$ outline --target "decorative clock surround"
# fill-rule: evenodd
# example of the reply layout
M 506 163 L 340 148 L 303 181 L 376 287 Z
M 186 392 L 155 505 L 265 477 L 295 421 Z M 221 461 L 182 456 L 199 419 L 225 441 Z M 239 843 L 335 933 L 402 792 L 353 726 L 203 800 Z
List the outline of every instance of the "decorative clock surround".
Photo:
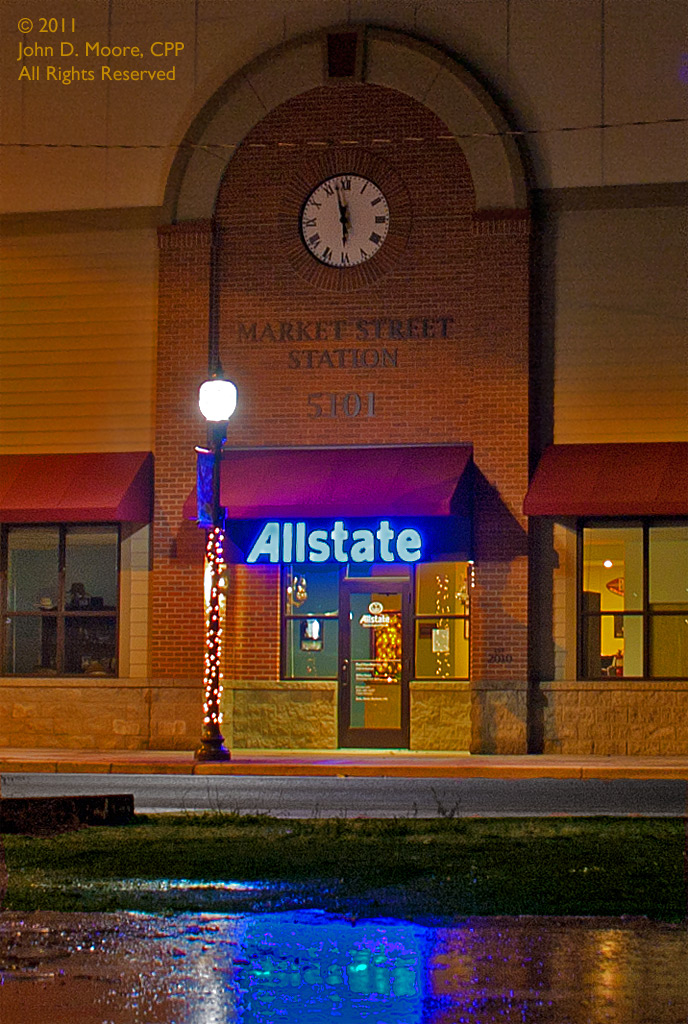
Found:
M 325 264 L 344 270 L 374 257 L 384 242 L 389 228 L 389 206 L 383 193 L 370 179 L 345 172 L 328 179 L 318 185 L 307 199 L 301 214 L 301 230 L 304 244 L 316 259 Z
M 279 215 L 279 234 L 282 251 L 293 268 L 310 284 L 328 291 L 349 292 L 377 281 L 397 265 L 406 247 L 411 227 L 411 205 L 407 189 L 400 177 L 383 158 L 362 148 L 334 147 L 318 159 L 306 158 L 285 189 L 284 203 Z M 386 208 L 385 234 L 378 232 L 381 241 L 369 244 L 369 256 L 361 258 L 357 250 L 349 265 L 321 259 L 326 246 L 309 246 L 306 222 L 315 218 L 306 215 L 308 203 L 316 191 L 327 183 L 344 176 L 359 180 L 359 193 L 367 180 L 377 190 L 372 198 L 384 197 L 379 206 Z M 367 238 L 376 230 L 373 222 Z M 336 257 L 345 249 L 334 250 Z M 333 206 L 337 206 L 335 191 Z

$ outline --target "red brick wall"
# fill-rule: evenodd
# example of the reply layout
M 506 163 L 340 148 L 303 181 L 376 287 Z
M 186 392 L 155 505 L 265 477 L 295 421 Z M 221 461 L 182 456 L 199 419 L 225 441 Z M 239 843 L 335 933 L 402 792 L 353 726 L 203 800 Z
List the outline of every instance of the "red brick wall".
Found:
M 280 674 L 279 570 L 274 567 L 262 565 L 252 567 L 238 565 L 231 568 L 227 608 L 228 641 L 225 653 L 225 673 L 227 677 L 241 680 L 262 679 L 278 679 Z
M 161 679 L 199 678 L 199 717 L 200 721 L 200 683 L 203 673 L 203 532 L 183 519 L 183 505 L 195 483 L 195 444 L 205 443 L 205 425 L 197 406 L 197 388 L 207 375 L 209 278 L 211 235 L 210 224 L 200 222 L 161 229 L 159 236 L 160 253 L 154 520 L 151 627 L 152 675 Z
M 473 610 L 473 673 L 476 678 L 525 680 L 527 669 L 525 523 L 519 511 L 527 483 L 528 309 L 528 221 L 526 212 L 476 213 L 468 164 L 442 122 L 413 99 L 380 87 L 359 85 L 314 90 L 275 109 L 251 132 L 230 163 L 218 196 L 216 217 L 221 231 L 220 347 L 224 368 L 239 387 L 239 406 L 230 426 L 230 443 L 242 445 L 363 444 L 473 442 L 478 473 L 476 501 L 476 586 Z M 160 350 L 157 470 L 160 508 L 156 520 L 156 592 L 154 618 L 156 673 L 166 676 L 201 675 L 200 554 L 194 567 L 178 537 L 181 503 L 193 484 L 192 445 L 204 436 L 194 409 L 195 387 L 204 374 L 209 238 L 195 250 L 164 247 L 161 252 Z M 303 254 L 298 234 L 299 207 L 313 187 L 330 175 L 344 170 L 369 176 L 378 183 L 390 200 L 390 233 L 379 254 L 359 273 L 328 271 Z M 230 657 L 226 673 L 238 679 L 273 678 L 278 671 L 278 589 L 276 573 L 236 569 L 229 601 Z M 371 369 L 290 369 L 288 352 L 344 348 L 397 348 L 397 366 Z M 407 321 L 408 317 L 453 318 L 446 338 L 355 342 L 356 320 Z M 375 395 L 375 417 L 310 417 L 307 396 L 316 393 Z M 238 324 L 271 325 L 279 339 L 279 323 L 291 323 L 294 338 L 299 323 L 327 322 L 328 338 L 320 342 L 247 341 Z M 345 321 L 343 342 L 334 340 L 334 320 Z M 490 660 L 496 651 L 509 655 L 509 663 Z M 332 147 L 313 145 L 330 138 Z

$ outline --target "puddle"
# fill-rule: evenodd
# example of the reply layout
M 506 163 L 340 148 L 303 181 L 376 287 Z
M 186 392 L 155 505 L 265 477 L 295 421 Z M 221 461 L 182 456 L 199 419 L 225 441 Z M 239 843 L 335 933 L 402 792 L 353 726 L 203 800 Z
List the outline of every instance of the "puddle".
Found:
M 688 931 L 685 927 L 633 919 L 553 918 L 471 918 L 457 922 L 362 919 L 313 911 L 266 914 L 66 914 L 50 912 L 0 914 L 0 1020 L 5 1024 L 309 1024 L 328 1020 L 372 1024 L 618 1024 L 684 1024 L 688 1018 Z

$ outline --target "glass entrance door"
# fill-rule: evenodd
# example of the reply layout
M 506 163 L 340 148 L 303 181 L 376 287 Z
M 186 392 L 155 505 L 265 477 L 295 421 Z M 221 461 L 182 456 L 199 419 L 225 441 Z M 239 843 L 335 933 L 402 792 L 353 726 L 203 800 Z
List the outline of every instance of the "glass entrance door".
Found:
M 407 748 L 409 744 L 409 708 L 408 687 L 410 671 L 410 587 L 407 581 L 369 578 L 342 581 L 340 613 L 339 740 L 342 747 Z

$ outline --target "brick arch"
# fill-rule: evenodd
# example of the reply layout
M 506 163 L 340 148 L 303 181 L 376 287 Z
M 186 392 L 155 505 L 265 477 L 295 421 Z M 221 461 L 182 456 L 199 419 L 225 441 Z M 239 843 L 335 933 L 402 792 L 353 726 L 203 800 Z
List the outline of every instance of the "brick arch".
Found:
M 507 123 L 489 94 L 466 69 L 435 47 L 397 32 L 367 27 L 365 33 L 365 62 L 362 81 L 391 88 L 414 98 L 438 116 L 453 135 L 460 136 L 460 144 L 470 168 L 478 210 L 526 208 L 527 190 L 523 165 L 513 137 L 507 133 Z M 172 221 L 210 219 L 213 215 L 220 183 L 233 153 L 253 127 L 280 104 L 326 83 L 323 32 L 291 41 L 257 59 L 228 80 L 205 105 L 188 130 L 170 171 L 164 203 Z

